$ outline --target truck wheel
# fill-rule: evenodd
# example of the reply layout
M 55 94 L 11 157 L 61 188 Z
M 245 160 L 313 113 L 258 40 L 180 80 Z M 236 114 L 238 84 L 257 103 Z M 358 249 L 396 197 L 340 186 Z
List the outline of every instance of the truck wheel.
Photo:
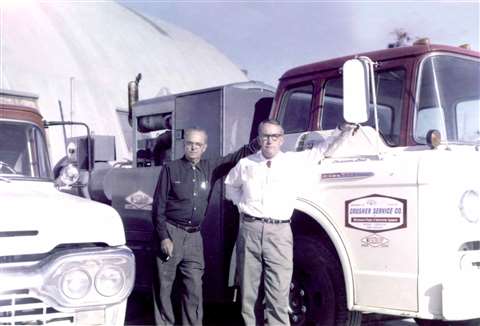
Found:
M 304 236 L 299 236 L 294 239 L 294 269 L 290 293 L 289 303 L 290 319 L 292 325 L 320 325 L 324 326 L 337 325 L 354 326 L 361 325 L 361 313 L 353 311 L 349 311 L 346 306 L 346 298 L 344 282 L 342 270 L 337 257 L 327 246 L 318 239 Z

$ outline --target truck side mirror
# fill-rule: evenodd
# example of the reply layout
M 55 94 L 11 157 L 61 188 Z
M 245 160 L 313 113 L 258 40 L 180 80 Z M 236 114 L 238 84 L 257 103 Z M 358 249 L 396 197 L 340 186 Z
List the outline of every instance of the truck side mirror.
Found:
M 343 66 L 343 115 L 344 119 L 347 123 L 358 124 L 366 122 L 368 119 L 368 111 L 370 99 L 369 96 L 369 66 L 366 61 L 358 59 L 352 59 L 345 62 Z

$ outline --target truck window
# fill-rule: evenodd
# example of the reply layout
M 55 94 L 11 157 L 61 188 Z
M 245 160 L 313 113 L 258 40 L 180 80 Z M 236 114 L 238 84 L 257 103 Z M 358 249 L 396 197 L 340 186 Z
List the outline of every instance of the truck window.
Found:
M 476 141 L 480 139 L 480 99 L 476 99 L 474 100 L 462 101 L 456 104 L 456 109 L 455 107 L 457 121 L 456 122 L 459 132 L 459 138 L 468 141 Z
M 0 121 L 0 175 L 5 177 L 20 178 L 33 178 L 50 179 L 50 167 L 48 159 L 47 150 L 43 135 L 39 128 L 33 125 L 25 123 L 19 123 L 8 121 Z
M 279 120 L 284 129 L 285 133 L 297 133 L 307 131 L 310 119 L 310 114 L 312 105 L 313 93 L 313 85 L 311 84 L 293 88 L 287 91 L 283 96 L 280 109 Z
M 401 116 L 403 104 L 403 91 L 405 83 L 405 72 L 402 68 L 396 70 L 392 70 L 380 72 L 376 74 L 377 102 L 379 126 L 380 132 L 388 145 L 394 146 L 399 144 L 401 123 Z M 342 78 L 337 78 L 326 81 L 321 116 L 321 129 L 324 130 L 334 129 L 340 124 L 344 122 L 343 117 L 343 83 Z M 375 127 L 375 123 L 373 111 L 373 105 L 370 108 L 369 120 L 363 124 Z
M 443 109 L 436 107 L 429 108 L 425 108 L 418 112 L 418 114 L 415 129 L 415 135 L 418 135 L 416 139 L 422 143 L 426 143 L 426 136 L 429 130 L 435 129 L 439 131 L 442 135 L 446 135 L 445 128 L 444 129 L 445 123 L 443 113 Z
M 420 67 L 417 95 L 414 137 L 417 143 L 425 144 L 426 132 L 433 129 L 440 131 L 442 138 L 450 142 L 473 143 L 479 143 L 480 137 L 480 61 L 458 56 L 448 55 L 434 55 L 424 59 Z

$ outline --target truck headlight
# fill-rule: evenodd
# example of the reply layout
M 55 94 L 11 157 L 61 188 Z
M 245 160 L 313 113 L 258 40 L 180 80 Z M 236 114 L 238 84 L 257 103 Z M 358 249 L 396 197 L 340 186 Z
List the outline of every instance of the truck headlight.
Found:
M 60 179 L 63 184 L 67 186 L 70 186 L 74 184 L 79 180 L 80 174 L 80 173 L 77 167 L 72 164 L 68 164 L 68 165 L 62 168 L 60 172 Z
M 480 196 L 476 191 L 472 190 L 466 190 L 463 194 L 460 200 L 459 208 L 462 216 L 471 223 L 477 223 L 480 217 Z
M 86 271 L 79 269 L 74 269 L 65 273 L 62 278 L 61 283 L 61 289 L 64 294 L 68 297 L 72 299 L 80 299 L 86 296 L 90 290 L 92 285 L 92 281 L 89 275 Z
M 63 311 L 76 311 L 98 307 L 104 307 L 121 302 L 127 298 L 133 288 L 135 273 L 135 262 L 133 253 L 128 247 L 110 248 L 103 248 L 91 248 L 63 250 L 49 257 L 47 261 L 42 262 L 40 268 L 43 281 L 40 288 L 33 289 L 49 304 L 62 307 Z
M 103 268 L 96 274 L 95 281 L 95 286 L 97 291 L 102 295 L 108 297 L 114 296 L 120 292 L 125 284 L 125 278 L 122 271 L 115 267 L 106 267 L 108 268 Z

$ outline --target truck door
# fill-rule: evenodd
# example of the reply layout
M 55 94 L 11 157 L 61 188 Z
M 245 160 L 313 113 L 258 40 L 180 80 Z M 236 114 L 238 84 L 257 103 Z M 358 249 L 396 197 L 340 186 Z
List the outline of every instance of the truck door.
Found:
M 347 250 L 354 276 L 354 304 L 360 306 L 417 311 L 417 277 L 418 273 L 417 230 L 416 210 L 417 206 L 417 161 L 412 153 L 399 146 L 400 142 L 404 107 L 408 106 L 403 96 L 406 92 L 407 69 L 393 68 L 376 74 L 379 123 L 382 149 L 386 153 L 376 156 L 375 138 L 379 135 L 371 128 L 365 128 L 368 136 L 357 144 L 347 142 L 343 145 L 352 147 L 325 159 L 318 169 L 318 184 L 317 191 L 309 196 L 326 212 L 338 231 Z M 291 88 L 284 93 L 279 112 L 279 121 L 285 126 L 286 136 L 285 144 L 291 151 L 299 134 L 311 120 L 317 121 L 320 130 L 332 130 L 343 123 L 343 100 L 341 75 L 325 81 L 322 92 L 322 98 L 315 98 L 312 87 L 306 84 Z M 366 125 L 374 126 L 373 113 Z M 318 117 L 314 118 L 316 107 L 321 107 Z M 303 111 L 303 120 L 294 116 Z M 369 139 L 374 142 L 369 146 Z M 318 105 L 312 101 L 318 101 Z
M 417 242 L 417 222 L 416 218 L 417 202 L 417 159 L 411 152 L 406 155 L 398 155 L 394 153 L 387 153 L 379 156 L 358 154 L 353 157 L 336 156 L 325 159 L 319 167 L 319 175 L 318 200 L 336 227 L 346 247 L 354 276 L 354 302 L 357 306 L 417 311 L 417 273 L 418 269 Z M 363 147 L 364 141 L 354 146 Z

